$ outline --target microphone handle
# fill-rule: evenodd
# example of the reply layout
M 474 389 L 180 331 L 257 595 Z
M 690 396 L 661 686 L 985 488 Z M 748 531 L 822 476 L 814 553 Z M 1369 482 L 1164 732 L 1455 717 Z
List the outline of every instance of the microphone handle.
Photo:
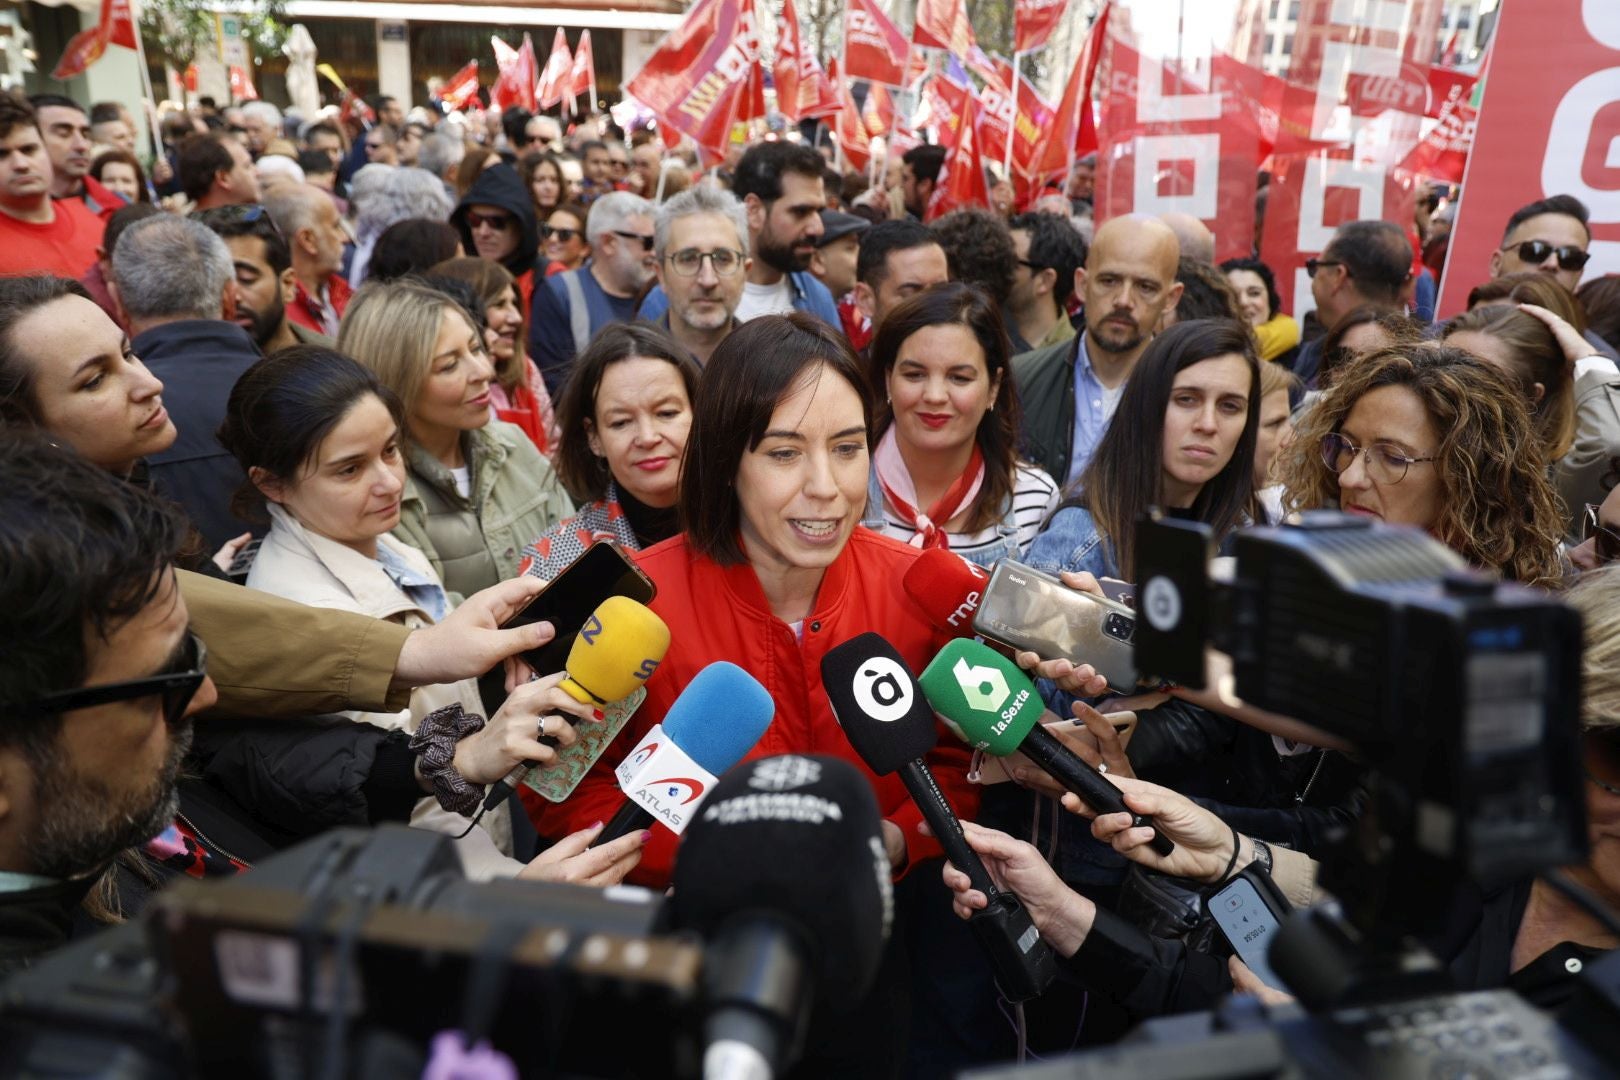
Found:
M 1137 815 L 1124 804 L 1122 793 L 1099 772 L 1064 745 L 1038 722 L 1024 738 L 1018 749 L 1052 776 L 1061 785 L 1077 795 L 1098 813 L 1126 813 L 1131 815 L 1133 826 L 1154 828 L 1155 832 L 1149 846 L 1162 857 L 1170 855 L 1175 849 L 1174 843 L 1158 830 L 1151 815 Z
M 593 848 L 600 846 L 633 832 L 649 828 L 655 821 L 654 817 L 638 804 L 627 799 L 597 837 L 588 847 Z
M 993 903 L 999 892 L 983 863 L 967 842 L 959 821 L 940 790 L 933 776 L 921 759 L 915 759 L 901 766 L 898 772 L 913 800 L 917 804 L 935 836 L 940 842 L 949 861 L 968 876 L 973 888 L 984 893 Z

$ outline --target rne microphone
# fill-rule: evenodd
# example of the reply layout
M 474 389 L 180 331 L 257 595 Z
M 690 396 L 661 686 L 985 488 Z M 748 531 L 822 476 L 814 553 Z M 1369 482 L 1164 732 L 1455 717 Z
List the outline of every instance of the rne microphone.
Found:
M 902 587 L 938 629 L 955 637 L 974 638 L 973 619 L 989 582 L 989 575 L 984 569 L 945 549 L 931 548 L 921 553 L 904 575 Z
M 628 799 L 590 846 L 595 847 L 659 821 L 680 835 L 719 775 L 740 761 L 758 743 L 774 717 L 775 705 L 765 688 L 742 668 L 723 660 L 705 666 L 673 702 L 660 725 L 655 725 L 617 768 L 616 777 Z
M 1022 669 L 980 642 L 957 640 L 949 642 L 925 668 L 919 684 L 930 705 L 963 741 L 1000 758 L 1020 751 L 1068 790 L 1081 797 L 1096 813 L 1130 813 L 1134 826 L 1155 827 L 1152 817 L 1133 813 L 1124 803 L 1121 792 L 1094 768 L 1053 736 L 1039 721 L 1045 708 L 1035 686 Z M 1172 853 L 1175 845 L 1157 829 L 1149 846 L 1163 857 Z
M 748 761 L 720 779 L 686 832 L 675 870 L 669 911 L 674 928 L 699 933 L 704 939 L 704 1080 L 763 1080 L 793 1066 L 800 1057 L 812 1015 L 824 1017 L 817 1025 L 829 1029 L 865 1002 L 876 976 L 893 919 L 893 896 L 878 807 L 869 782 L 853 764 L 831 756 L 781 755 Z
M 822 681 L 835 714 L 852 746 L 868 766 L 879 775 L 898 773 L 948 857 L 988 899 L 988 907 L 973 914 L 968 922 L 995 969 L 997 984 L 1009 1001 L 1018 1002 L 1040 995 L 1056 975 L 1056 959 L 1016 895 L 998 890 L 981 860 L 968 844 L 957 818 L 922 759 L 936 744 L 936 725 L 929 705 L 900 653 L 882 637 L 869 631 L 827 652 L 821 663 Z
M 661 618 L 644 605 L 625 596 L 612 596 L 603 601 L 589 616 L 571 645 L 561 688 L 578 702 L 599 706 L 625 698 L 647 682 L 667 652 L 671 633 Z M 493 809 L 534 765 L 527 762 L 514 768 L 506 777 L 492 787 L 483 804 L 486 811 Z M 540 736 L 542 742 L 555 748 L 559 743 L 552 737 Z M 577 718 L 564 714 L 570 724 L 577 724 Z

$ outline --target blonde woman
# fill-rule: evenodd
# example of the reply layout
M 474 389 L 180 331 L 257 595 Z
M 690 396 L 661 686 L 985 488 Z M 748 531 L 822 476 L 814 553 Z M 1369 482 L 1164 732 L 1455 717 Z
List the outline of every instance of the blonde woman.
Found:
M 407 475 L 396 536 L 425 554 L 447 590 L 459 599 L 517 574 L 522 545 L 574 511 L 573 505 L 545 459 L 521 428 L 490 417 L 495 367 L 476 320 L 449 296 L 414 282 L 401 281 L 368 284 L 355 294 L 340 326 L 338 349 L 370 368 L 404 405 Z

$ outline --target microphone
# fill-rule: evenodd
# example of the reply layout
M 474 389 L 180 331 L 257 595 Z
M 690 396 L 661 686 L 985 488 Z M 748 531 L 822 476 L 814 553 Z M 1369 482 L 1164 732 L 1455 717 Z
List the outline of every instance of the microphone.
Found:
M 600 705 L 626 698 L 649 679 L 667 652 L 671 633 L 663 620 L 646 606 L 625 596 L 611 596 L 598 605 L 582 626 L 569 651 L 565 676 L 559 686 L 578 702 Z M 517 766 L 490 789 L 483 804 L 486 813 L 503 800 L 534 764 L 526 762 Z M 555 748 L 559 745 L 555 738 L 541 735 L 540 741 Z M 564 713 L 570 724 L 577 724 L 577 719 Z
M 825 653 L 821 665 L 822 680 L 836 718 L 859 756 L 878 775 L 898 774 L 952 863 L 968 875 L 974 887 L 988 897 L 988 908 L 974 913 L 968 922 L 992 963 L 1001 992 L 1016 1003 L 1039 995 L 1056 975 L 1056 960 L 1048 944 L 1041 939 L 1021 901 L 1013 893 L 1000 891 L 967 842 L 956 817 L 921 758 L 936 745 L 936 728 L 932 711 L 899 652 L 881 636 L 867 632 Z
M 944 549 L 932 548 L 922 552 L 903 576 L 903 588 L 923 611 L 934 626 L 956 637 L 973 638 L 976 634 L 971 623 L 989 582 L 989 575 L 984 569 Z
M 723 776 L 689 827 L 675 869 L 670 910 L 675 928 L 697 932 L 705 938 L 704 1080 L 767 1079 L 795 1063 L 803 1049 L 813 1007 L 818 1001 L 843 1012 L 863 1002 L 878 972 L 893 918 L 893 896 L 877 804 L 868 781 L 851 763 L 831 756 L 783 755 L 753 760 Z
M 1099 813 L 1130 813 L 1134 826 L 1155 827 L 1151 816 L 1134 814 L 1124 803 L 1121 792 L 1096 770 L 1057 739 L 1039 721 L 1044 707 L 1035 686 L 1023 670 L 981 642 L 957 640 L 949 642 L 926 667 L 919 682 L 929 704 L 964 742 L 1001 758 L 1018 750 Z M 1156 830 L 1149 846 L 1163 857 L 1174 851 L 1174 843 Z
M 655 725 L 619 766 L 615 774 L 628 799 L 590 846 L 595 847 L 660 821 L 679 836 L 718 776 L 740 761 L 757 744 L 774 717 L 774 702 L 763 686 L 739 666 L 722 660 L 704 667 L 673 702 L 660 725 Z

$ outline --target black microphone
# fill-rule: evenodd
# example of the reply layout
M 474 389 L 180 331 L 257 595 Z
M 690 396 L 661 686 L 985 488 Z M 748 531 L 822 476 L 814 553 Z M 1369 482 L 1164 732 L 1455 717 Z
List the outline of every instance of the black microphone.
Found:
M 892 920 L 893 899 L 878 810 L 870 785 L 854 766 L 835 757 L 786 755 L 751 760 L 722 777 L 687 830 L 675 870 L 671 915 L 675 928 L 696 931 L 705 938 L 704 1080 L 767 1079 L 795 1062 L 803 1049 L 814 1003 L 851 1007 L 864 1000 L 878 971 Z
M 853 748 L 877 775 L 899 774 L 951 863 L 968 875 L 974 888 L 988 897 L 989 905 L 968 920 L 995 969 L 998 986 L 1009 1001 L 1019 1002 L 1039 995 L 1056 975 L 1056 960 L 1048 944 L 1040 937 L 1021 901 L 1012 893 L 999 890 L 965 838 L 959 822 L 922 759 L 936 744 L 935 716 L 903 658 L 892 645 L 876 633 L 865 633 L 827 652 L 821 663 L 822 680 L 835 714 Z

